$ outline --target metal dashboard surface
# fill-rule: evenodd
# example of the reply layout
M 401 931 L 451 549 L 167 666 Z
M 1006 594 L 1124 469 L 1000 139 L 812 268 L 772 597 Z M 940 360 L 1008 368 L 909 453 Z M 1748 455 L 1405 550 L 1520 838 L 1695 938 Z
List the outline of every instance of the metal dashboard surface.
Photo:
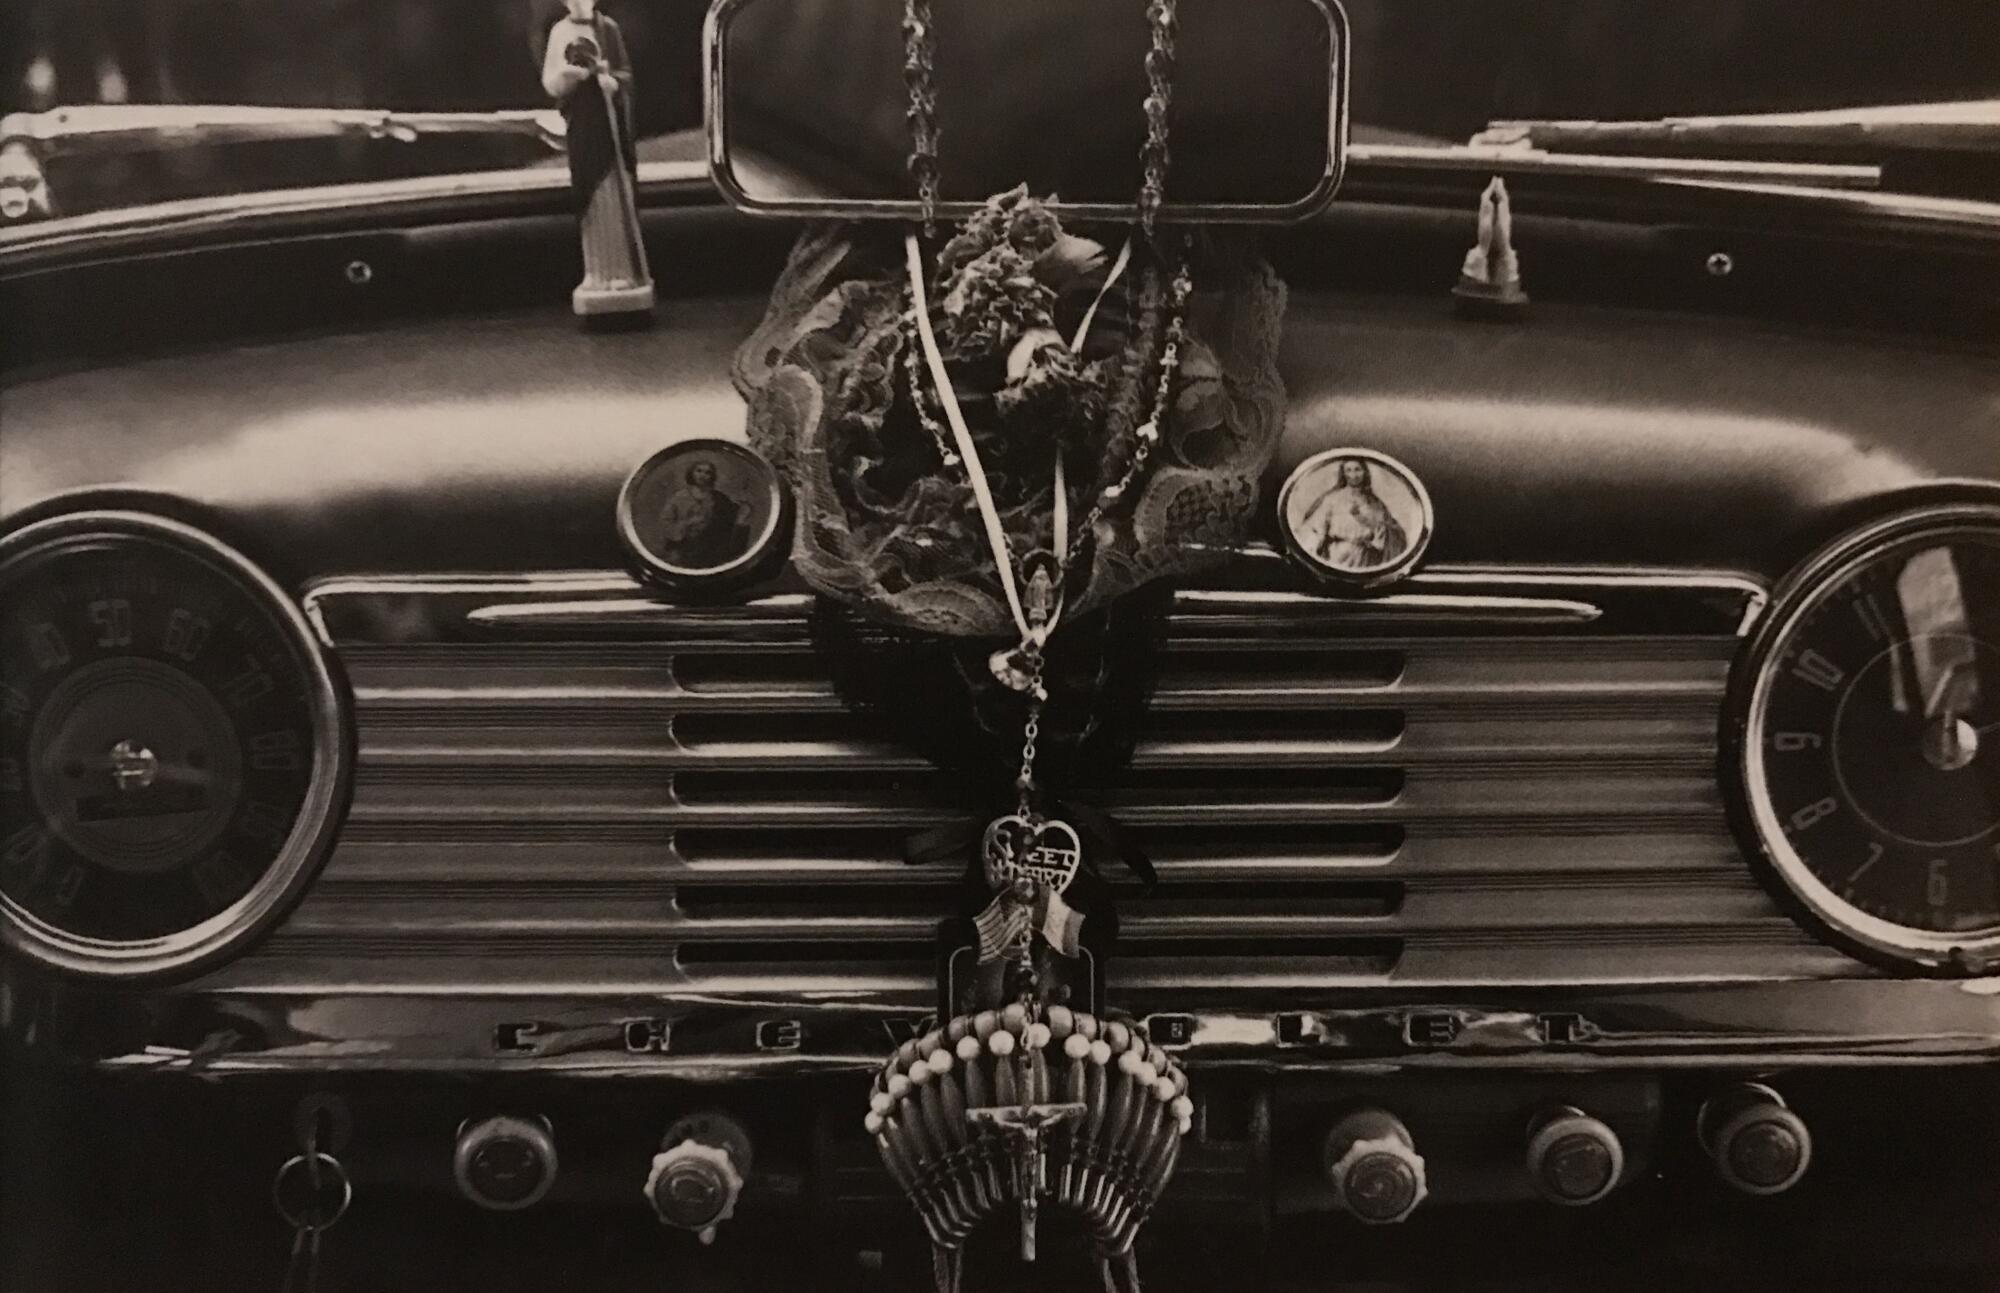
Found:
M 1937 483 L 2000 478 L 2000 369 L 1987 354 L 1914 348 L 1903 342 L 1574 306 L 1546 306 L 1518 327 L 1453 322 L 1443 305 L 1293 289 L 1282 358 L 1293 411 L 1275 473 L 1332 444 L 1366 444 L 1407 461 L 1428 481 L 1440 516 L 1433 561 L 1526 566 L 1672 565 L 1742 571 L 1773 579 L 1839 520 L 1884 494 Z M 555 311 L 448 320 L 240 347 L 29 378 L 0 391 L 0 523 L 75 492 L 121 486 L 183 500 L 226 526 L 239 544 L 292 580 L 362 571 L 604 569 L 621 561 L 609 516 L 621 480 L 646 455 L 676 437 L 743 434 L 743 405 L 728 380 L 731 352 L 757 320 L 759 299 L 679 299 L 650 334 L 586 336 Z

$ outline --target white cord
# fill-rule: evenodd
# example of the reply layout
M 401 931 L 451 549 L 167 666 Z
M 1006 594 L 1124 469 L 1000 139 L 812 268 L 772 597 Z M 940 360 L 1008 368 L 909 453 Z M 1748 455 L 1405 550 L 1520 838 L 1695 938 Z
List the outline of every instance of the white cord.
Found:
M 918 236 L 913 232 L 906 235 L 906 252 L 913 304 L 920 339 L 931 378 L 967 473 L 978 506 L 1006 600 L 1024 642 L 1035 641 L 1035 631 L 1027 620 L 1016 585 L 1010 548 L 980 460 L 945 368 L 929 319 Z
M 1042 647 L 1061 617 L 1062 597 L 1044 624 L 1031 626 L 1020 598 L 1010 547 L 982 465 L 945 367 L 929 319 L 919 240 L 914 232 L 906 234 L 906 256 L 919 337 L 931 378 L 967 473 L 1006 600 L 1024 644 Z M 1058 448 L 1053 473 L 1053 538 L 1059 570 L 1066 568 L 1069 520 L 1065 464 Z M 1130 263 L 1133 241 L 1128 237 L 1099 291 L 1083 317 L 1070 348 L 1079 354 L 1100 306 Z

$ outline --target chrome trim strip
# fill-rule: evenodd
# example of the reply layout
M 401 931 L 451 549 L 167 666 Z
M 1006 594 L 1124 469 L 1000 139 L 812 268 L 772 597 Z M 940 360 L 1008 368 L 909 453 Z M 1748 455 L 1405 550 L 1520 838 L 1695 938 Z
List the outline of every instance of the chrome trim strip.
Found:
M 100 979 L 130 980 L 182 972 L 234 949 L 283 914 L 307 887 L 331 848 L 352 772 L 350 756 L 354 746 L 350 717 L 327 656 L 299 605 L 273 579 L 241 553 L 193 526 L 146 513 L 118 510 L 94 510 L 66 514 L 26 526 L 0 540 L 0 569 L 50 546 L 86 537 L 137 537 L 163 542 L 215 565 L 266 604 L 310 681 L 315 718 L 313 775 L 299 817 L 279 854 L 256 884 L 231 906 L 191 928 L 157 938 L 133 942 L 114 942 L 74 935 L 47 925 L 0 895 L 0 937 L 11 950 L 64 971 Z
M 1610 988 L 1588 993 L 1517 989 L 1473 1000 L 1358 988 L 1337 1003 L 1317 996 L 1278 1012 L 1240 1012 L 1152 1003 L 1148 1020 L 1174 1015 L 1165 1046 L 1191 1067 L 1330 1071 L 1364 1065 L 1378 1071 L 1417 1068 L 1585 1070 L 1990 1062 L 2000 1055 L 2000 1002 L 1935 981 L 1850 978 L 1814 982 L 1696 983 Z M 873 1070 L 894 1041 L 930 1026 L 927 1001 L 892 1004 L 722 999 L 699 994 L 478 998 L 442 1021 L 431 993 L 231 993 L 184 1003 L 191 1029 L 144 1028 L 120 1050 L 78 1057 L 102 1070 L 220 1076 L 332 1071 L 497 1072 L 572 1077 L 720 1080 Z M 663 1052 L 629 1050 L 628 1025 L 660 1024 L 673 1043 Z M 796 1024 L 797 1049 L 760 1049 L 759 1026 L 772 1021 Z M 505 1022 L 528 1040 L 514 1053 L 495 1051 L 495 1032 Z M 355 1018 L 374 1020 L 372 1036 L 353 1035 Z
M 1343 596 L 1332 590 L 1302 591 L 1303 579 L 1276 550 L 1258 544 L 1232 553 L 1244 586 L 1191 589 L 1177 592 L 1177 604 L 1196 615 L 1234 610 L 1325 611 L 1351 623 L 1430 625 L 1451 623 L 1576 626 L 1599 623 L 1609 614 L 1599 593 L 1653 591 L 1717 596 L 1741 608 L 1730 613 L 1731 632 L 1745 637 L 1769 602 L 1765 586 L 1749 576 L 1720 571 L 1497 567 L 1437 565 L 1404 580 L 1404 592 L 1374 596 Z M 700 629 L 705 623 L 739 629 L 746 618 L 772 623 L 802 617 L 814 602 L 810 593 L 780 592 L 733 603 L 688 604 L 665 601 L 632 576 L 616 571 L 338 578 L 314 585 L 304 596 L 305 612 L 326 643 L 366 644 L 384 639 L 331 624 L 329 614 L 340 609 L 370 620 L 369 610 L 401 598 L 439 598 L 461 603 L 424 634 L 400 641 L 429 640 L 456 623 L 489 635 L 557 629 L 592 630 Z
M 674 603 L 664 603 L 656 598 L 633 597 L 594 601 L 586 600 L 500 604 L 477 607 L 465 613 L 468 624 L 499 630 L 532 626 L 565 628 L 658 626 L 684 616 L 688 608 Z M 786 615 L 803 615 L 815 600 L 807 594 L 779 594 L 740 604 L 740 609 Z

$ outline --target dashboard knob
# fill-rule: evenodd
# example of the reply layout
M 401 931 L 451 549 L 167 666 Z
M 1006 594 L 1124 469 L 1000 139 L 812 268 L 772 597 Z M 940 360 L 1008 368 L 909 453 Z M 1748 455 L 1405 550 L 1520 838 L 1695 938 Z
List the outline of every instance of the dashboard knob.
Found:
M 1404 1124 L 1394 1115 L 1378 1109 L 1367 1109 L 1348 1114 L 1330 1128 L 1323 1144 L 1323 1166 L 1338 1206 L 1367 1224 L 1385 1224 L 1404 1221 L 1428 1194 L 1425 1164 Z
M 1604 1198 L 1617 1186 L 1624 1170 L 1624 1152 L 1618 1136 L 1607 1124 L 1572 1106 L 1559 1106 L 1541 1113 L 1530 1126 L 1525 1155 L 1526 1168 L 1537 1191 L 1547 1200 L 1565 1206 L 1584 1206 Z
M 751 1147 L 749 1136 L 734 1119 L 720 1113 L 704 1113 L 681 1119 L 669 1128 L 660 1152 L 653 1157 L 645 1188 L 646 1197 L 663 1224 L 696 1232 L 703 1243 L 712 1242 L 718 1225 L 732 1216 L 749 1168 Z
M 1812 1137 L 1806 1125 L 1775 1090 L 1762 1084 L 1744 1083 L 1713 1097 L 1702 1106 L 1697 1118 L 1697 1134 L 1722 1179 L 1737 1191 L 1755 1195 L 1774 1195 L 1790 1189 L 1803 1177 L 1811 1161 Z
M 460 1128 L 453 1159 L 454 1176 L 461 1194 L 481 1207 L 504 1212 L 531 1207 L 548 1193 L 558 1174 L 558 1158 L 548 1122 L 498 1115 Z

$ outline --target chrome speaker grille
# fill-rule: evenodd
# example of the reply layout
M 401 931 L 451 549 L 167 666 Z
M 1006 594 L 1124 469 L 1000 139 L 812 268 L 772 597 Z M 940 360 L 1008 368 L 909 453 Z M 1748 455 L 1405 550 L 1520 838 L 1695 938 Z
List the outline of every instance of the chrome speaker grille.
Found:
M 1756 885 L 1726 827 L 1716 774 L 1718 716 L 1727 672 L 1756 591 L 1726 582 L 1595 581 L 1529 591 L 1463 575 L 1426 577 L 1415 593 L 1358 603 L 1255 590 L 1181 593 L 1168 619 L 1156 689 L 1128 776 L 1102 804 L 1140 834 L 1162 877 L 1150 895 L 1121 883 L 1121 940 L 1109 987 L 1131 1006 L 1225 1004 L 1243 990 L 1764 980 L 1854 973 L 1852 964 L 1806 937 Z M 267 944 L 211 979 L 226 987 L 676 991 L 928 1001 L 936 923 L 952 906 L 953 868 L 912 869 L 899 860 L 908 833 L 953 818 L 933 769 L 848 711 L 814 651 L 803 597 L 711 610 L 659 607 L 617 578 L 578 579 L 565 588 L 499 581 L 321 589 L 314 611 L 341 653 L 354 691 L 360 755 L 351 818 L 314 892 Z

